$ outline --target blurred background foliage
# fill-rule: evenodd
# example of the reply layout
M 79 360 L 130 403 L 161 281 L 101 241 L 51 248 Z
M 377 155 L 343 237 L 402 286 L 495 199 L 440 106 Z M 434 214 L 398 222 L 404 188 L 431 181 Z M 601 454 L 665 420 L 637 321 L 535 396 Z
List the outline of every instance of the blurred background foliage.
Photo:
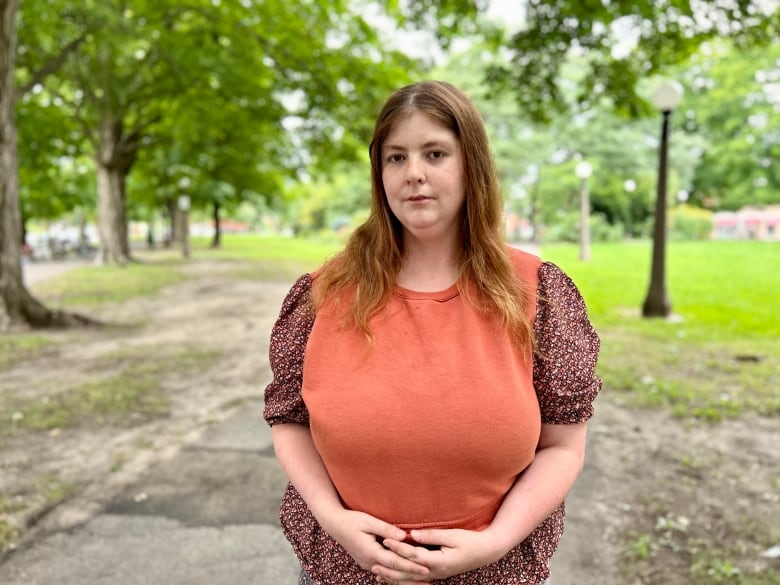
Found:
M 703 238 L 711 232 L 710 212 L 780 203 L 780 45 L 770 42 L 777 32 L 778 10 L 764 2 L 507 2 L 428 0 L 417 2 L 318 1 L 122 0 L 91 1 L 39 0 L 19 4 L 16 76 L 21 208 L 25 228 L 62 219 L 83 224 L 97 220 L 102 174 L 116 179 L 125 220 L 155 221 L 174 217 L 177 196 L 189 195 L 195 217 L 204 221 L 230 217 L 248 220 L 254 228 L 285 229 L 298 234 L 344 234 L 366 216 L 369 199 L 367 144 L 374 116 L 389 91 L 421 78 L 445 79 L 459 85 L 475 100 L 487 123 L 508 209 L 531 222 L 525 237 L 573 242 L 577 235 L 578 180 L 573 167 L 586 158 L 595 168 L 590 184 L 595 241 L 648 236 L 656 185 L 659 119 L 647 100 L 661 76 L 678 79 L 685 87 L 684 101 L 673 116 L 668 191 L 672 210 L 673 238 Z

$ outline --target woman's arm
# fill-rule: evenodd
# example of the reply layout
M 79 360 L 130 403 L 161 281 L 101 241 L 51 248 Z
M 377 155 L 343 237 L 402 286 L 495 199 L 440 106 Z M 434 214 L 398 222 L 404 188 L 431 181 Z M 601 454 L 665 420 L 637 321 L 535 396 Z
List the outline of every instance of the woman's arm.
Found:
M 562 503 L 574 484 L 583 467 L 587 432 L 587 423 L 566 425 L 543 424 L 538 448 L 534 461 L 521 475 L 506 497 L 496 516 L 488 529 L 503 552 L 498 559 L 524 540 Z
M 584 460 L 587 423 L 566 425 L 543 424 L 539 444 L 534 461 L 520 476 L 508 493 L 489 527 L 481 532 L 456 529 L 439 530 L 431 529 L 411 531 L 411 538 L 422 545 L 438 545 L 442 549 L 433 551 L 404 543 L 396 539 L 385 539 L 385 546 L 407 559 L 426 566 L 431 570 L 426 580 L 441 579 L 475 569 L 497 561 L 528 537 L 564 500 L 582 469 Z M 409 573 L 385 566 L 377 566 L 372 570 L 387 582 L 410 583 L 420 579 Z
M 288 423 L 272 425 L 272 437 L 276 456 L 285 474 L 304 500 L 320 526 L 346 550 L 363 569 L 370 570 L 375 566 L 387 567 L 418 578 L 425 578 L 429 571 L 425 566 L 403 558 L 381 545 L 376 538 L 403 540 L 406 536 L 405 531 L 369 515 L 344 508 L 312 439 L 309 427 L 301 424 Z

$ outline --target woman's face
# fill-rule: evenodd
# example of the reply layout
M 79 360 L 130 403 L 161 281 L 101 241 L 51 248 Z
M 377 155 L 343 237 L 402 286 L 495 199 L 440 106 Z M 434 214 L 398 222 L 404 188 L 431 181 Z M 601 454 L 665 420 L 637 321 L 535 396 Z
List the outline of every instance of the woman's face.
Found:
M 403 227 L 404 237 L 432 242 L 450 239 L 457 237 L 460 213 L 465 201 L 465 192 L 463 158 L 459 139 L 450 129 L 424 114 L 414 113 L 396 120 L 382 147 L 382 181 L 390 209 Z

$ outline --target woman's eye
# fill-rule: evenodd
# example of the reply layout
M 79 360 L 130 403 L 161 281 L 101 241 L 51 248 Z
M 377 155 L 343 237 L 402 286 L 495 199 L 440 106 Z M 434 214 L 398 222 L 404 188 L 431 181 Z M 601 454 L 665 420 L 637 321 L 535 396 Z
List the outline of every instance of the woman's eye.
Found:
M 388 162 L 393 163 L 398 163 L 403 161 L 405 157 L 401 154 L 392 154 L 387 157 Z
M 440 151 L 432 151 L 429 155 L 432 159 L 436 160 L 441 159 L 445 156 L 444 152 Z

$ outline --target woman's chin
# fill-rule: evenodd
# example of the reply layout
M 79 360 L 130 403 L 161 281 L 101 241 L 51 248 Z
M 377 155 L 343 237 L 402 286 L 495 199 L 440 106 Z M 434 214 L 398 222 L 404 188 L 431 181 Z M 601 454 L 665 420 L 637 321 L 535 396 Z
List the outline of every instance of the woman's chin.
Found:
M 451 236 L 449 232 L 457 232 L 457 226 L 452 224 L 446 224 L 438 218 L 417 218 L 413 221 L 403 222 L 404 232 L 416 239 L 430 240 L 434 240 Z

